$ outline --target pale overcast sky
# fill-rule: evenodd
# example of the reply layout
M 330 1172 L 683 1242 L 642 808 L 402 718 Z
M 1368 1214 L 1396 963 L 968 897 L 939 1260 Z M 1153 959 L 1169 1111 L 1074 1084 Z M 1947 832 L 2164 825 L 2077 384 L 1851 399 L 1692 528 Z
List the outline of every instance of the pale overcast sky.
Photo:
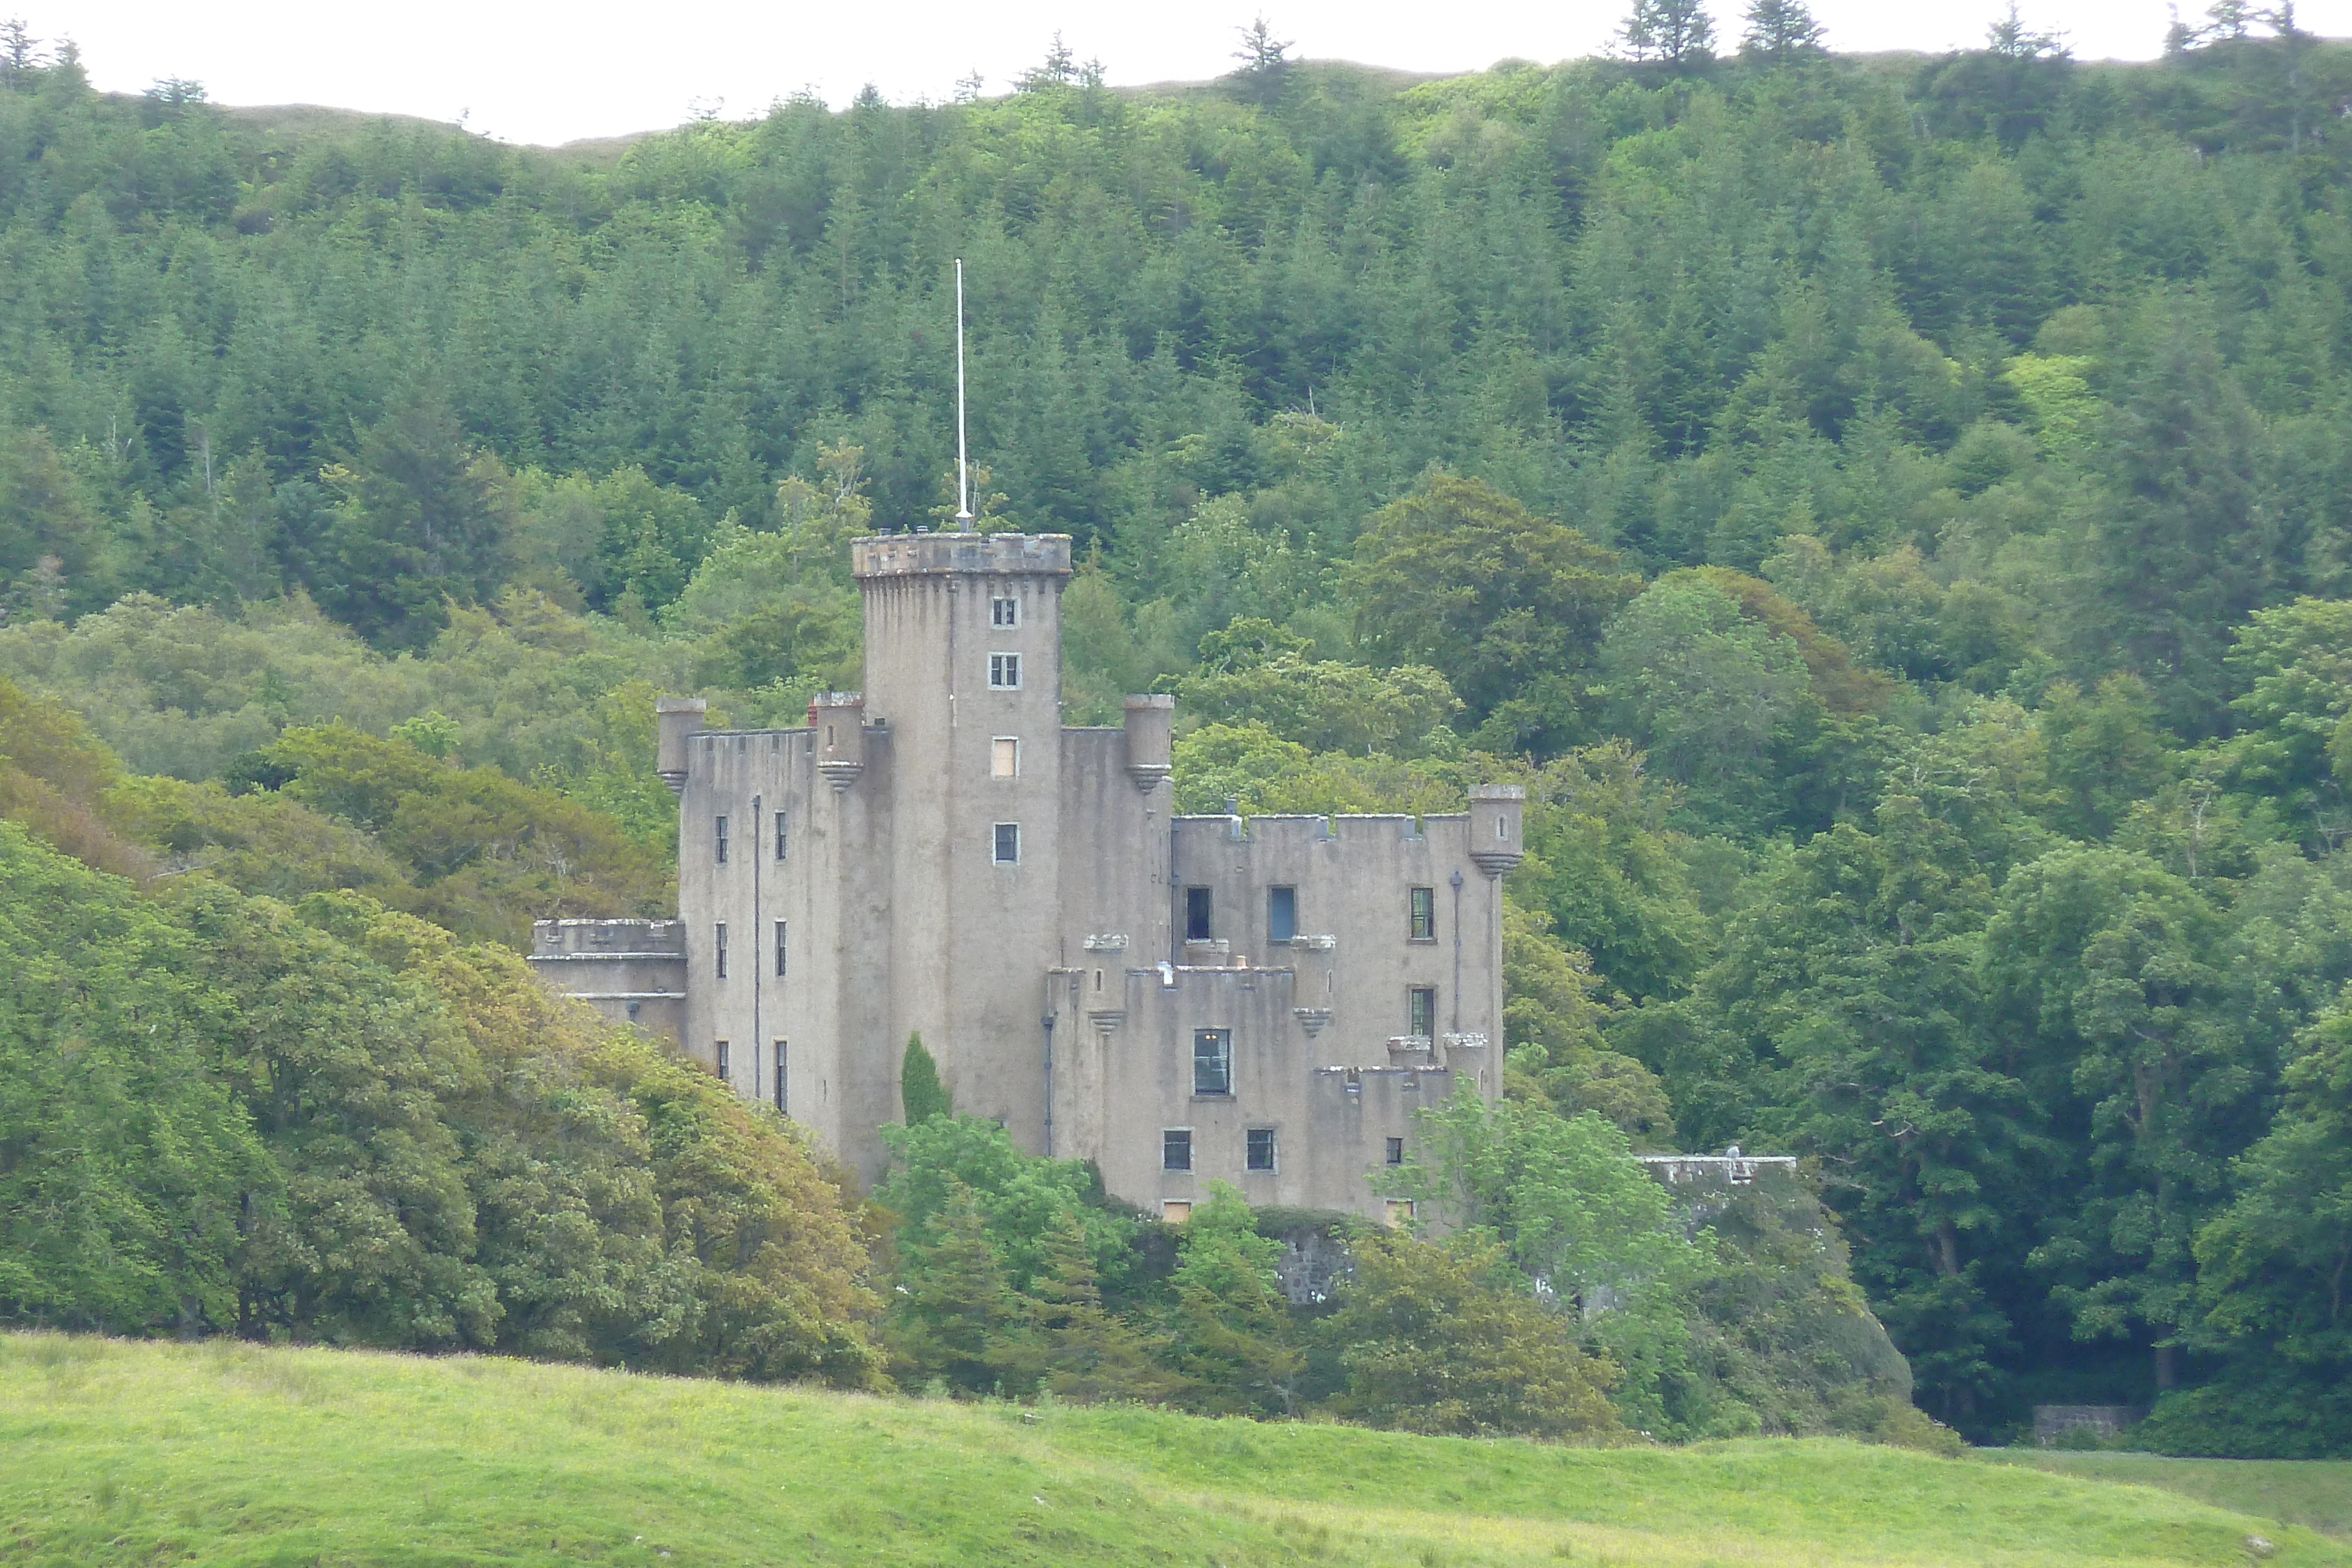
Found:
M 1470 70 L 1512 57 L 1548 62 L 1601 50 L 1625 6 L 1621 0 L 1541 5 L 1469 0 L 1407 5 L 1368 0 L 1210 0 L 1203 4 L 1103 6 L 1054 0 L 1002 0 L 989 6 L 903 0 L 825 5 L 683 0 L 651 5 L 593 0 L 556 5 L 502 0 L 408 0 L 377 5 L 293 0 L 0 0 L 0 15 L 20 14 L 38 37 L 74 38 L 100 89 L 135 91 L 165 76 L 197 79 L 218 103 L 316 103 L 456 120 L 510 141 L 549 143 L 673 125 L 702 108 L 739 119 L 805 88 L 838 105 L 869 81 L 894 101 L 950 99 L 959 78 L 978 71 L 992 94 L 1044 55 L 1056 29 L 1081 59 L 1099 57 L 1114 85 L 1202 78 L 1230 70 L 1238 30 L 1262 10 L 1298 55 L 1430 71 Z M 2000 0 L 1895 5 L 1880 0 L 1813 0 L 1834 48 L 1942 50 L 1979 43 Z M 2028 24 L 2065 34 L 2079 57 L 2146 58 L 2158 52 L 2168 16 L 2160 0 L 2026 0 Z M 2333 37 L 2352 33 L 2352 0 L 2305 0 L 2302 26 Z M 1735 37 L 1746 0 L 1714 0 L 1718 29 Z

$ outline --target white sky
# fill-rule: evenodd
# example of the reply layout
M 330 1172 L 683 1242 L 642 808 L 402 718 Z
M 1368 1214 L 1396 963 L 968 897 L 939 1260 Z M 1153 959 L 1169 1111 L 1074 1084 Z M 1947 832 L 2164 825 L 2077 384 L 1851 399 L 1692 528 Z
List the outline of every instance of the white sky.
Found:
M 1100 57 L 1113 84 L 1205 78 L 1230 70 L 1238 30 L 1263 9 L 1296 54 L 1428 71 L 1474 70 L 1510 56 L 1547 62 L 1599 52 L 1625 8 L 1624 0 L 1211 0 L 1187 5 L 1094 6 L 1064 0 L 1002 0 L 988 5 L 905 0 L 814 5 L 796 0 L 676 0 L 656 6 L 596 0 L 561 5 L 506 0 L 412 0 L 373 5 L 312 0 L 0 0 L 0 16 L 20 13 L 37 37 L 76 39 L 99 88 L 135 92 L 163 77 L 194 78 L 224 104 L 315 103 L 455 120 L 511 141 L 550 143 L 674 125 L 704 106 L 732 119 L 755 115 L 777 98 L 810 87 L 837 105 L 870 81 L 893 101 L 950 98 L 957 80 L 977 69 L 992 95 L 1042 57 L 1057 28 L 1080 58 Z M 1941 50 L 1977 44 L 2000 0 L 1895 5 L 1881 0 L 1812 0 L 1833 48 Z M 2158 54 L 2168 18 L 2162 0 L 2026 0 L 2028 24 L 2065 34 L 2079 57 L 2146 58 Z M 2352 0 L 2305 0 L 2297 18 L 2305 28 L 2336 37 L 2352 32 Z M 1745 0 L 1711 0 L 1719 32 L 1736 37 Z

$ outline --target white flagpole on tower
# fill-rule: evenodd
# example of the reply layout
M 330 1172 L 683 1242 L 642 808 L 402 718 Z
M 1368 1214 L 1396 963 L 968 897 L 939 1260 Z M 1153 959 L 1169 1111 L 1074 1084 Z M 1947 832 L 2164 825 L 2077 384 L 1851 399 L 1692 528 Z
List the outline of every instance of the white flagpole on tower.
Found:
M 958 257 L 955 262 L 956 293 L 956 319 L 959 510 L 955 517 L 959 525 L 967 526 L 973 520 L 969 507 L 969 476 L 966 442 L 963 277 L 962 261 Z

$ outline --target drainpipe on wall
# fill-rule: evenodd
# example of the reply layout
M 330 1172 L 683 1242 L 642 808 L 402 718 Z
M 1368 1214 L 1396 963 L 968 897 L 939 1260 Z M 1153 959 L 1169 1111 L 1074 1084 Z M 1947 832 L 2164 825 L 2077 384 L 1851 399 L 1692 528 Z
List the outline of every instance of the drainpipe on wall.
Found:
M 1449 882 L 1454 902 L 1453 938 L 1454 956 L 1454 970 L 1453 984 L 1450 989 L 1452 1030 L 1457 1034 L 1461 1031 L 1460 1005 L 1463 948 L 1460 904 L 1465 879 L 1458 867 L 1452 873 Z
M 1079 975 L 1081 970 L 1056 966 L 1046 970 L 1045 1008 L 1040 1019 L 1044 1035 L 1044 1155 L 1047 1159 L 1055 1156 L 1054 1125 L 1055 1078 L 1054 1036 L 1058 1015 L 1055 1002 L 1055 979 L 1060 977 Z
M 761 1058 L 767 1049 L 761 1020 L 761 977 L 765 964 L 761 894 L 761 852 L 765 846 L 762 796 L 755 794 L 751 802 L 751 835 L 749 839 L 753 873 L 751 936 L 753 1025 L 751 1049 L 754 1070 L 754 1103 L 761 1100 Z

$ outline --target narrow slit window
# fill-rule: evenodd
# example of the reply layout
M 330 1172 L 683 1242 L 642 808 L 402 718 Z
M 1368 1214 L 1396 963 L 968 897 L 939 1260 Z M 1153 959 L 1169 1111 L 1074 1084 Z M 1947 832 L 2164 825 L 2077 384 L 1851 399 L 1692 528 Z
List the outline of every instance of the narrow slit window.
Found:
M 992 746 L 991 776 L 996 779 L 1013 779 L 1018 777 L 1019 742 L 1016 737 L 994 737 Z
M 1202 1096 L 1225 1096 L 1232 1092 L 1231 1031 L 1223 1030 L 1200 1030 L 1195 1031 L 1193 1060 L 1193 1094 Z
M 1169 1172 L 1190 1173 L 1192 1168 L 1192 1133 L 1190 1129 L 1168 1129 L 1163 1132 L 1163 1170 Z
M 991 600 L 991 614 L 992 625 L 998 628 L 1013 628 L 1020 624 L 1020 601 L 1017 598 L 995 597 Z
M 1209 941 L 1213 936 L 1213 889 L 1203 886 L 1192 886 L 1185 889 L 1185 939 L 1189 941 Z
M 1245 1135 L 1245 1162 L 1247 1170 L 1254 1173 L 1274 1173 L 1276 1168 L 1276 1130 L 1272 1128 L 1249 1128 Z
M 993 830 L 993 862 L 1002 865 L 1018 864 L 1020 858 L 1020 831 L 1018 823 L 996 823 Z
M 777 919 L 774 923 L 774 973 L 778 978 L 785 977 L 787 972 L 788 945 L 788 922 Z
M 730 1064 L 730 1049 L 729 1041 L 721 1040 L 715 1042 L 716 1073 L 723 1081 L 731 1082 Z
M 774 859 L 779 862 L 787 861 L 789 849 L 789 832 L 788 813 L 784 810 L 777 810 L 773 814 L 774 845 Z
M 774 1107 L 780 1114 L 788 1113 L 789 1103 L 787 1085 L 788 1048 L 786 1040 L 781 1038 L 774 1040 Z
M 728 976 L 728 928 L 726 923 L 718 923 L 715 927 L 715 977 L 723 980 Z
M 989 656 L 989 685 L 992 689 L 1003 690 L 1018 690 L 1022 685 L 1021 655 L 1016 653 L 992 653 Z
M 1412 887 L 1410 895 L 1410 939 L 1417 941 L 1432 941 L 1436 940 L 1434 888 L 1431 887 Z
M 1434 988 L 1416 987 L 1409 988 L 1409 1035 L 1425 1039 L 1433 1037 L 1437 1008 L 1437 994 Z
M 715 862 L 722 865 L 729 862 L 729 818 L 721 814 L 714 819 L 714 841 Z
M 1296 887 L 1277 886 L 1268 889 L 1268 940 L 1273 943 L 1288 943 L 1297 936 L 1297 900 Z

